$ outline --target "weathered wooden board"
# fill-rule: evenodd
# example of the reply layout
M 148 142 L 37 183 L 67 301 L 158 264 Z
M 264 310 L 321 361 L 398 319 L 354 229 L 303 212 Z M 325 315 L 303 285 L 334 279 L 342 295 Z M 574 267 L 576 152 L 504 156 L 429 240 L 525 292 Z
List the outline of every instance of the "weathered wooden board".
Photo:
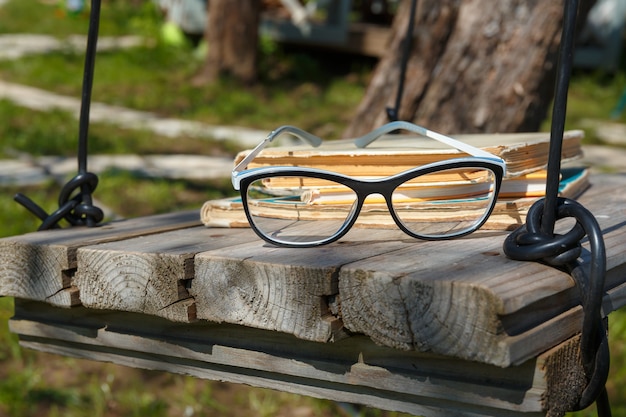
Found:
M 357 241 L 345 242 L 341 244 L 303 250 L 298 248 L 278 248 L 256 242 L 198 254 L 195 259 L 196 273 L 189 290 L 196 300 L 198 318 L 218 322 L 224 322 L 290 333 L 307 340 L 323 342 L 338 340 L 345 336 L 341 320 L 338 284 L 338 276 L 344 264 L 396 250 L 406 245 L 406 236 L 396 231 L 381 230 L 373 240 L 371 231 L 361 230 L 354 233 L 362 237 Z
M 196 320 L 196 303 L 187 290 L 194 275 L 194 257 L 197 253 L 254 240 L 257 236 L 249 229 L 238 229 L 224 233 L 198 226 L 196 227 L 144 236 L 80 248 L 77 255 L 77 268 L 74 278 L 74 285 L 79 289 L 81 302 L 87 307 L 153 314 L 175 321 L 189 322 Z
M 373 257 L 343 267 L 339 277 L 339 290 L 343 323 L 349 330 L 369 335 L 378 343 L 403 349 L 417 349 L 505 366 L 523 361 L 549 348 L 555 340 L 561 341 L 573 335 L 580 327 L 579 297 L 573 281 L 567 274 L 538 263 L 512 261 L 501 252 L 504 235 L 476 233 L 464 239 L 433 244 L 422 242 L 379 257 Z M 624 265 L 626 258 L 626 196 L 622 193 L 607 193 L 608 189 L 623 189 L 626 185 L 626 177 L 605 177 L 581 198 L 581 202 L 596 215 L 605 233 L 609 273 L 606 287 L 613 290 L 607 298 L 613 309 L 623 306 L 624 287 L 618 287 L 625 282 Z M 589 262 L 589 253 L 585 253 L 582 260 Z
M 341 322 L 332 311 L 338 306 L 334 299 L 337 294 L 337 272 L 342 264 L 382 253 L 382 246 L 387 246 L 389 250 L 397 249 L 412 240 L 399 231 L 380 231 L 376 239 L 367 239 L 371 232 L 362 231 L 357 233 L 368 233 L 359 242 L 349 243 L 347 248 L 337 251 L 331 247 L 324 247 L 313 250 L 283 249 L 264 245 L 250 229 L 223 230 L 195 227 L 78 248 L 77 256 L 78 261 L 73 283 L 79 290 L 81 302 L 87 307 L 153 314 L 176 321 L 192 321 L 197 318 L 217 322 L 226 322 L 292 333 L 303 339 L 323 342 L 343 337 Z M 225 267 L 229 270 L 213 272 L 213 266 Z M 254 260 L 257 253 L 264 255 L 261 263 Z M 378 239 L 378 245 L 370 244 Z
M 260 330 L 244 326 L 198 322 L 190 324 L 174 323 L 154 316 L 82 308 L 60 309 L 38 302 L 16 300 L 16 313 L 10 322 L 11 330 L 19 335 L 22 346 L 49 352 L 136 367 L 193 375 L 201 378 L 242 383 L 339 401 L 364 404 L 379 408 L 435 417 L 452 415 L 475 416 L 518 416 L 561 415 L 571 404 L 562 403 L 566 393 L 582 389 L 581 385 L 573 386 L 560 370 L 567 369 L 570 376 L 579 372 L 576 338 L 536 358 L 509 369 L 411 351 L 401 351 L 376 345 L 368 337 L 356 336 L 330 344 L 308 342 L 284 333 Z
M 339 276 L 339 289 L 343 324 L 348 330 L 368 335 L 381 344 L 402 349 L 415 349 L 505 366 L 523 361 L 551 347 L 555 340 L 562 341 L 580 330 L 581 315 L 578 292 L 568 274 L 538 263 L 525 263 L 509 260 L 501 252 L 502 239 L 487 239 L 475 237 L 468 247 L 442 245 L 437 248 L 421 245 L 343 266 Z M 609 272 L 607 281 L 606 314 L 624 305 L 625 288 L 616 284 L 625 282 L 626 268 L 619 266 Z M 410 253 L 420 253 L 419 258 L 411 261 Z M 443 262 L 441 253 L 450 253 Z M 470 249 L 480 247 L 480 252 Z
M 197 302 L 198 318 L 289 332 L 306 339 L 320 341 L 337 339 L 338 331 L 366 334 L 379 344 L 400 349 L 425 351 L 503 366 L 523 362 L 575 334 L 580 328 L 579 296 L 572 279 L 566 273 L 539 263 L 509 260 L 501 251 L 506 232 L 477 232 L 466 238 L 441 242 L 418 241 L 402 235 L 391 238 L 391 231 L 353 230 L 338 244 L 305 250 L 276 248 L 253 242 L 247 245 L 202 253 L 196 255 L 196 276 L 189 287 Z M 605 198 L 608 189 L 618 189 L 626 185 L 622 177 L 605 177 L 580 200 L 597 215 L 606 237 L 609 273 L 607 279 L 607 313 L 624 305 L 624 268 L 626 248 L 626 195 L 615 193 Z M 316 282 L 324 283 L 329 278 L 334 285 L 321 293 Z M 587 262 L 590 254 L 584 253 L 583 260 Z M 326 325 L 321 318 L 332 318 Z
M 112 222 L 93 228 L 81 227 L 44 231 L 0 239 L 0 295 L 45 301 L 55 305 L 68 306 L 79 304 L 78 292 L 71 282 L 76 266 L 76 252 L 79 247 L 104 242 L 128 238 L 133 236 L 144 235 L 199 225 L 199 211 L 194 210 Z
M 396 230 L 355 229 L 337 244 L 308 249 L 285 249 L 265 244 L 249 230 L 188 227 L 180 231 L 174 225 L 159 234 L 157 224 L 151 229 L 134 228 L 98 235 L 104 231 L 80 229 L 36 234 L 0 241 L 7 248 L 16 243 L 25 252 L 24 239 L 30 239 L 27 249 L 36 255 L 34 260 L 26 256 L 1 254 L 0 294 L 61 304 L 50 295 L 70 287 L 89 308 L 143 313 L 180 321 L 207 320 L 289 333 L 305 340 L 321 342 L 336 341 L 353 334 L 364 334 L 379 344 L 401 350 L 430 352 L 504 367 L 523 362 L 576 334 L 580 328 L 581 312 L 577 290 L 569 275 L 539 263 L 512 261 L 501 253 L 505 232 L 480 231 L 465 238 L 441 242 L 419 241 Z M 605 233 L 609 270 L 605 303 L 605 314 L 626 304 L 626 212 L 626 196 L 612 191 L 625 187 L 624 176 L 604 176 L 591 179 L 596 183 L 580 200 L 596 215 Z M 41 263 L 62 264 L 55 258 L 61 247 L 65 264 L 44 275 L 37 269 Z M 66 274 L 65 282 L 59 283 L 60 274 Z M 16 281 L 23 284 L 15 291 Z M 587 263 L 588 252 L 581 258 Z
M 582 311 L 576 286 L 567 274 L 536 262 L 518 262 L 506 258 L 502 251 L 505 232 L 480 231 L 465 238 L 442 242 L 417 241 L 396 230 L 356 229 L 336 244 L 310 249 L 284 249 L 265 244 L 248 229 L 213 229 L 200 226 L 199 212 L 195 211 L 116 222 L 96 228 L 80 228 L 34 233 L 0 240 L 0 296 L 16 296 L 16 314 L 10 325 L 24 346 L 56 353 L 254 385 L 429 416 L 457 414 L 471 416 L 562 415 L 582 389 L 577 335 L 581 327 Z M 591 177 L 594 184 L 579 200 L 595 215 L 603 229 L 608 261 L 604 315 L 626 304 L 626 195 L 620 192 L 626 184 L 624 175 Z M 587 250 L 580 260 L 590 262 Z

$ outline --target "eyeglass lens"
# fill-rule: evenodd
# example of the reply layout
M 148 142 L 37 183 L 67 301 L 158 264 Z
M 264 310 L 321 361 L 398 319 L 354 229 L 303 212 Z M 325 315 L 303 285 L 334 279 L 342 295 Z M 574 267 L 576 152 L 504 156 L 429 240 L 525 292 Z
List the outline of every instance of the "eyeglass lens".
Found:
M 392 195 L 392 204 L 394 212 L 400 221 L 409 231 L 418 236 L 430 238 L 442 238 L 463 234 L 476 228 L 482 221 L 492 206 L 496 189 L 496 176 L 491 170 L 484 168 L 458 168 L 445 170 L 423 175 L 404 183 L 395 189 Z
M 354 190 L 337 182 L 312 176 L 270 176 L 253 181 L 247 189 L 247 208 L 254 226 L 269 239 L 278 243 L 288 243 L 303 244 L 324 241 L 337 234 L 353 215 L 358 197 Z M 463 234 L 475 228 L 483 219 L 492 205 L 495 194 L 496 175 L 487 168 L 464 168 L 445 169 L 411 178 L 398 186 L 393 192 L 391 198 L 394 213 L 405 228 L 415 235 L 430 238 L 443 238 Z M 387 204 L 380 194 L 367 197 L 361 210 L 360 217 L 372 217 L 388 211 Z
M 357 200 L 357 195 L 352 189 L 332 181 L 311 177 L 275 176 L 254 181 L 247 189 L 247 206 L 251 219 L 255 226 L 260 232 L 274 241 L 288 243 L 311 243 L 325 240 L 337 233 L 354 211 L 354 205 Z M 320 190 L 333 195 L 333 199 L 327 199 L 320 195 Z

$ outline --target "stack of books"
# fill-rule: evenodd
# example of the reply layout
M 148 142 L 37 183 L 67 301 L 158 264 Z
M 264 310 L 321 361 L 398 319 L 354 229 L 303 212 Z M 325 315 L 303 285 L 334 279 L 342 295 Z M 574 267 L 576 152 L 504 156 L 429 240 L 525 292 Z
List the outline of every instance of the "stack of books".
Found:
M 338 140 L 325 142 L 318 148 L 302 145 L 267 148 L 252 161 L 248 168 L 270 166 L 293 166 L 317 168 L 358 178 L 376 178 L 385 177 L 433 162 L 465 156 L 463 152 L 450 148 L 430 139 L 412 135 L 388 135 L 370 144 L 367 148 L 357 148 L 351 140 Z M 475 134 L 454 136 L 459 140 L 501 157 L 506 162 L 507 170 L 495 209 L 483 228 L 506 230 L 512 229 L 524 223 L 527 211 L 534 202 L 545 195 L 550 137 L 548 133 L 519 133 L 515 134 Z M 239 196 L 225 199 L 206 201 L 201 210 L 201 220 L 207 227 L 249 227 Z M 315 184 L 310 184 L 310 192 L 303 192 L 307 203 L 305 210 L 309 210 L 312 218 L 332 217 L 337 210 L 342 210 L 341 193 L 333 194 L 332 189 L 321 193 Z M 367 198 L 355 226 L 370 227 L 396 227 L 387 210 L 386 204 L 381 199 Z M 577 198 L 589 185 L 587 168 L 571 167 L 562 169 L 559 193 L 562 197 Z M 583 131 L 565 131 L 562 148 L 562 164 L 581 158 Z M 268 216 L 278 215 L 282 217 L 289 215 L 287 206 L 280 198 L 264 200 L 263 208 Z M 446 192 L 454 192 L 455 179 L 449 179 Z M 249 150 L 236 155 L 235 164 L 244 158 Z M 291 184 L 271 184 L 274 188 L 287 187 Z M 303 208 L 299 207 L 299 216 L 303 215 Z M 433 193 L 442 191 L 434 188 Z

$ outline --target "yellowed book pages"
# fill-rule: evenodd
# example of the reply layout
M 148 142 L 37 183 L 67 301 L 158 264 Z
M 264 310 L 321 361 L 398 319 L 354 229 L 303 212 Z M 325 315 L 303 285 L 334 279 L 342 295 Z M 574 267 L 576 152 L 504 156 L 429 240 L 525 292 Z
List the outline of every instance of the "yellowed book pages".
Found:
M 545 181 L 543 187 L 543 192 L 536 196 L 528 196 L 528 192 L 524 191 L 513 197 L 508 197 L 500 194 L 493 212 L 483 228 L 493 230 L 508 230 L 524 223 L 529 207 L 545 194 Z M 208 227 L 249 227 L 241 201 L 239 197 L 207 201 L 201 208 L 201 222 Z M 396 226 L 388 212 L 386 204 L 380 201 L 368 200 L 364 205 L 355 226 L 374 228 L 387 228 Z M 585 168 L 569 168 L 562 170 L 562 178 L 559 191 L 560 196 L 575 199 L 589 187 L 589 170 Z M 344 218 L 350 204 L 340 204 L 299 206 L 298 211 L 299 218 L 321 219 L 326 218 Z M 267 203 L 260 205 L 266 215 L 287 218 L 293 214 L 293 210 L 280 202 L 268 199 Z M 528 188 L 521 179 L 503 180 L 503 189 L 510 187 L 514 184 L 522 189 Z M 523 177 L 532 180 L 546 176 L 540 172 L 535 174 Z M 424 212 L 418 214 L 423 218 Z M 459 218 L 464 215 L 460 211 Z
M 428 182 L 439 182 L 443 183 L 448 182 L 465 181 L 474 178 L 474 179 L 483 177 L 486 174 L 484 170 L 476 169 L 478 170 L 461 170 L 437 172 L 428 174 L 426 177 L 418 177 L 407 182 L 409 184 Z M 271 177 L 263 181 L 263 185 L 269 189 L 275 189 L 297 187 L 319 187 L 329 183 L 325 180 L 311 177 Z M 380 176 L 352 176 L 356 179 L 366 180 L 369 179 L 380 178 Z

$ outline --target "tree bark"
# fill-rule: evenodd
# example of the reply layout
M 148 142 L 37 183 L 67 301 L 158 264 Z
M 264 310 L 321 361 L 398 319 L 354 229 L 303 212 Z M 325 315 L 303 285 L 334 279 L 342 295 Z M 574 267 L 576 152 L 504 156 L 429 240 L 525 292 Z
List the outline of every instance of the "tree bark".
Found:
M 206 34 L 206 38 L 208 46 L 208 53 L 206 63 L 202 71 L 195 80 L 195 84 L 209 83 L 217 81 L 221 75 L 231 76 L 245 84 L 251 84 L 255 82 L 257 77 L 258 37 L 258 28 L 262 3 L 258 0 L 209 0 L 208 5 L 208 24 Z
M 546 116 L 553 94 L 556 65 L 563 13 L 563 1 L 521 0 L 494 1 L 490 0 L 419 0 L 416 12 L 411 51 L 408 61 L 405 83 L 398 119 L 410 121 L 444 133 L 483 133 L 537 131 Z M 344 137 L 354 137 L 364 134 L 388 121 L 386 108 L 394 108 L 398 88 L 403 47 L 410 15 L 410 0 L 405 0 L 400 6 L 392 27 L 389 51 L 380 61 L 375 70 L 369 86 L 352 122 L 344 133 Z M 594 0 L 582 0 L 578 19 L 584 18 Z

